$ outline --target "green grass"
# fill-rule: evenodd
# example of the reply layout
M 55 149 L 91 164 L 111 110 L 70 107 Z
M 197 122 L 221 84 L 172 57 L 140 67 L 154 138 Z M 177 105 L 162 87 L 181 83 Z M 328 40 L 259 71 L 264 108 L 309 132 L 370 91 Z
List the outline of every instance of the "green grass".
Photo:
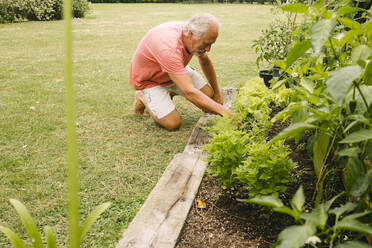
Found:
M 155 125 L 148 115 L 136 117 L 131 113 L 134 93 L 128 81 L 128 74 L 131 57 L 139 41 L 149 28 L 163 22 L 173 20 L 185 20 L 197 12 L 211 12 L 220 20 L 222 27 L 220 35 L 210 54 L 215 66 L 220 85 L 224 87 L 240 87 L 250 78 L 257 75 L 255 51 L 251 48 L 252 41 L 258 37 L 262 28 L 272 20 L 270 6 L 243 4 L 204 4 L 200 5 L 168 4 L 96 4 L 86 18 L 73 20 L 73 55 L 74 62 L 73 77 L 77 106 L 76 113 L 80 179 L 81 215 L 82 220 L 98 204 L 109 201 L 113 204 L 96 223 L 84 242 L 84 247 L 114 247 L 121 235 L 143 203 L 170 161 L 176 153 L 182 152 L 192 129 L 202 112 L 182 98 L 176 98 L 177 107 L 183 119 L 182 128 L 176 132 L 168 132 Z M 50 225 L 57 234 L 57 242 L 64 248 L 67 243 L 67 191 L 65 93 L 65 85 L 63 81 L 64 60 L 63 41 L 63 21 L 34 22 L 0 25 L 0 223 L 8 225 L 26 239 L 22 225 L 8 199 L 15 198 L 26 204 L 40 227 Z M 9 241 L 0 233 L 0 247 L 10 247 Z M 190 63 L 198 68 L 197 59 Z

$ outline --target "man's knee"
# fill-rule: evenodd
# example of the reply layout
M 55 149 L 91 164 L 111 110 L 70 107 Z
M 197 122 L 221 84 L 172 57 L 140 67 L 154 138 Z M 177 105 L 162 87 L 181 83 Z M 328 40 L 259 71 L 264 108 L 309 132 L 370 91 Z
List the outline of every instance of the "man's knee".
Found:
M 177 111 L 175 110 L 173 111 L 165 117 L 159 120 L 158 119 L 158 123 L 169 131 L 174 131 L 178 129 L 181 125 L 181 119 Z
M 165 122 L 163 126 L 169 131 L 175 131 L 179 129 L 181 125 L 181 120 L 179 119 L 177 120 L 172 120 Z

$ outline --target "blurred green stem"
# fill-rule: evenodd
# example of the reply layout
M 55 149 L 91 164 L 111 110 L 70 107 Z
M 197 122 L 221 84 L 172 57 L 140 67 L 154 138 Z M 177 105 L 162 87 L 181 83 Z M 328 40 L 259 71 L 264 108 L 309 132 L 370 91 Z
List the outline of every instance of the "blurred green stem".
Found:
M 71 0 L 64 0 L 64 11 L 65 33 L 65 72 L 66 94 L 67 129 L 67 137 L 68 155 L 67 159 L 68 165 L 68 204 L 69 226 L 69 248 L 77 248 L 80 246 L 79 227 L 79 209 L 78 186 L 78 174 L 76 140 L 74 113 L 74 94 L 72 82 L 72 30 L 71 26 L 72 8 Z

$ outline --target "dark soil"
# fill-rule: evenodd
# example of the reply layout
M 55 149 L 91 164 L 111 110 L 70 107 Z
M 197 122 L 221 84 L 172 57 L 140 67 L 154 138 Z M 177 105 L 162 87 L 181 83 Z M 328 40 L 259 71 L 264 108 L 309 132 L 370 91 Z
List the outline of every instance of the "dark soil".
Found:
M 176 248 L 210 248 L 214 247 L 219 248 L 226 247 L 230 248 L 237 247 L 252 247 L 265 248 L 269 247 L 277 241 L 278 234 L 286 227 L 294 224 L 291 216 L 273 212 L 260 206 L 237 201 L 236 198 L 249 198 L 246 189 L 238 189 L 232 194 L 226 190 L 222 189 L 216 179 L 206 175 L 203 179 L 191 210 L 189 214 L 177 245 Z M 308 157 L 306 151 L 293 144 L 289 144 L 293 151 L 291 157 L 292 160 L 298 162 L 298 167 L 294 170 L 293 176 L 297 183 L 290 183 L 286 192 L 279 197 L 287 204 L 300 185 L 303 185 L 306 198 L 306 202 L 310 202 L 315 186 L 316 177 L 313 171 L 312 161 Z M 281 124 L 276 122 L 268 136 L 273 137 L 289 124 L 287 123 Z M 197 203 L 198 199 L 205 202 L 207 208 L 198 208 Z

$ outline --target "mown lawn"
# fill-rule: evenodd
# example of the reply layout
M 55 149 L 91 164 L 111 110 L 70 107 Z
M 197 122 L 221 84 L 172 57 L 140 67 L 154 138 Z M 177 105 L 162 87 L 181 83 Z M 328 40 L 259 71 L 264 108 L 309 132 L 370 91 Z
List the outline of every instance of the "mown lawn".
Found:
M 269 5 L 232 4 L 95 4 L 87 18 L 73 20 L 74 50 L 74 80 L 76 92 L 78 145 L 80 170 L 81 214 L 83 219 L 94 206 L 107 201 L 113 202 L 110 208 L 99 220 L 84 242 L 84 247 L 114 247 L 122 233 L 143 203 L 165 168 L 176 153 L 182 152 L 192 129 L 202 112 L 183 99 L 175 99 L 183 120 L 183 125 L 179 131 L 170 133 L 158 127 L 147 116 L 136 116 L 132 114 L 133 91 L 128 81 L 128 72 L 131 57 L 139 41 L 148 29 L 162 22 L 173 20 L 185 20 L 197 12 L 211 12 L 220 20 L 222 27 L 220 35 L 210 54 L 213 60 L 221 87 L 239 87 L 252 77 L 257 75 L 255 51 L 251 48 L 252 41 L 258 37 L 262 28 L 273 20 Z M 26 239 L 26 234 L 17 215 L 9 203 L 8 198 L 16 198 L 25 203 L 37 221 L 39 228 L 49 224 L 57 234 L 58 243 L 62 247 L 66 246 L 67 237 L 66 200 L 66 158 L 65 103 L 63 75 L 63 21 L 58 21 L 32 22 L 0 25 L 0 218 L 0 223 L 9 226 Z M 10 247 L 9 241 L 0 233 L 0 247 Z M 197 60 L 193 59 L 192 63 L 197 68 Z

